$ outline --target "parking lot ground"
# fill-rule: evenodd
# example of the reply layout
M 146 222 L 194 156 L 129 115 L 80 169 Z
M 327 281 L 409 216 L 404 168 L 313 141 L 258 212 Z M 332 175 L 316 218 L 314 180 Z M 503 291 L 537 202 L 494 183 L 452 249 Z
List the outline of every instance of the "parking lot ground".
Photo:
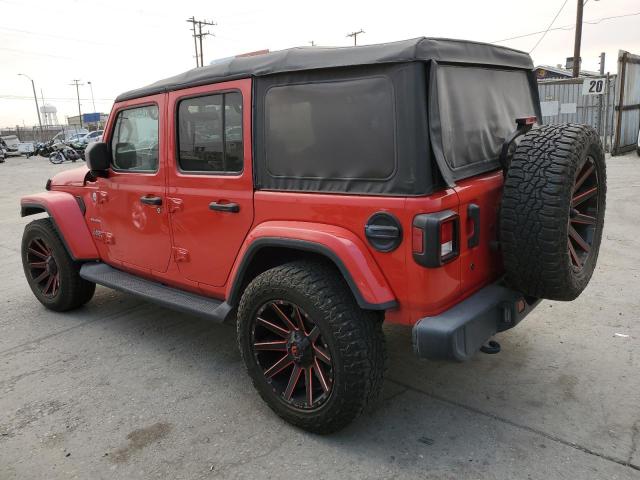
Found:
M 0 166 L 0 283 L 2 290 L 0 313 L 0 479 L 109 479 L 160 478 L 165 479 L 262 478 L 295 479 L 402 478 L 464 479 L 625 479 L 640 477 L 640 157 L 633 154 L 608 159 L 608 199 L 604 236 L 597 270 L 589 287 L 574 303 L 544 302 L 517 328 L 497 336 L 503 351 L 497 355 L 478 354 L 468 363 L 430 362 L 413 357 L 409 329 L 386 326 L 390 363 L 382 403 L 343 431 L 327 437 L 312 435 L 290 427 L 273 414 L 253 390 L 237 352 L 233 325 L 214 325 L 98 286 L 95 299 L 82 309 L 63 315 L 45 310 L 34 298 L 23 277 L 19 246 L 23 227 L 31 218 L 19 219 L 18 204 L 20 195 L 42 190 L 47 178 L 73 164 L 55 166 L 41 158 L 11 158 Z

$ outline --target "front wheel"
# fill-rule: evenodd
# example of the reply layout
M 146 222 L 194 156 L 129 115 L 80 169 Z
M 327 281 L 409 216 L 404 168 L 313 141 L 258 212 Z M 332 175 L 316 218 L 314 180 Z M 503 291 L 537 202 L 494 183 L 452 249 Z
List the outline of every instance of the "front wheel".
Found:
M 77 308 L 86 303 L 93 297 L 95 290 L 95 284 L 82 279 L 79 275 L 79 267 L 69 255 L 50 219 L 44 218 L 29 223 L 25 228 L 22 241 L 22 259 L 25 276 L 30 287 L 35 296 L 46 308 L 56 311 L 66 311 Z
M 249 375 L 262 398 L 276 413 L 291 424 L 315 433 L 329 433 L 343 428 L 360 414 L 364 408 L 380 391 L 385 361 L 385 349 L 380 315 L 360 309 L 337 272 L 329 266 L 320 263 L 301 261 L 278 266 L 257 276 L 246 288 L 239 305 L 237 332 L 240 351 Z

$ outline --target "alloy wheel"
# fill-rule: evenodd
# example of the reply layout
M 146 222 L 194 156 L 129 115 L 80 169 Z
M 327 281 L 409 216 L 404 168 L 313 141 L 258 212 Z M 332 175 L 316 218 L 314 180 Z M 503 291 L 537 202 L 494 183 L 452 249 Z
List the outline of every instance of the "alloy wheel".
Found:
M 55 297 L 59 291 L 60 285 L 60 274 L 52 250 L 45 240 L 41 238 L 35 238 L 29 242 L 27 254 L 27 259 L 30 276 L 33 283 L 44 296 L 49 297 Z
M 569 218 L 568 233 L 568 249 L 572 264 L 576 269 L 581 270 L 585 264 L 591 252 L 598 215 L 598 199 L 599 187 L 597 171 L 594 159 L 589 156 L 581 170 L 577 173 L 573 188 Z
M 315 410 L 327 401 L 332 393 L 334 365 L 329 348 L 323 337 L 319 327 L 302 308 L 292 302 L 281 300 L 273 300 L 263 304 L 258 310 L 252 327 L 252 348 L 255 361 L 262 371 L 265 379 L 278 399 L 290 407 L 303 410 Z

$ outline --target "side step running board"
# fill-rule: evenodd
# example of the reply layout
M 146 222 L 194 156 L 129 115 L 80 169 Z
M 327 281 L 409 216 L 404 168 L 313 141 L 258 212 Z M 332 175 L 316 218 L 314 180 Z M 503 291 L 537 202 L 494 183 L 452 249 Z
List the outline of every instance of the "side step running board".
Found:
M 218 322 L 223 322 L 233 308 L 228 303 L 207 297 L 184 291 L 133 275 L 116 269 L 104 263 L 84 263 L 81 268 L 79 274 L 83 279 L 120 291 L 132 294 L 151 302 L 186 313 L 197 315 Z

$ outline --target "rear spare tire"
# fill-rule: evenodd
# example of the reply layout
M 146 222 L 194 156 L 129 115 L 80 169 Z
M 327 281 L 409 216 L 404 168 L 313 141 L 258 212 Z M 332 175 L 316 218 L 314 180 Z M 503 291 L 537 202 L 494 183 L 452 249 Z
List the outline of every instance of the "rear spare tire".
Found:
M 603 149 L 597 132 L 589 126 L 574 124 L 545 125 L 530 131 L 523 137 L 516 150 L 506 174 L 500 218 L 500 241 L 507 281 L 513 288 L 534 297 L 558 300 L 573 300 L 583 291 L 592 276 L 597 260 L 602 234 L 605 207 L 606 175 Z

